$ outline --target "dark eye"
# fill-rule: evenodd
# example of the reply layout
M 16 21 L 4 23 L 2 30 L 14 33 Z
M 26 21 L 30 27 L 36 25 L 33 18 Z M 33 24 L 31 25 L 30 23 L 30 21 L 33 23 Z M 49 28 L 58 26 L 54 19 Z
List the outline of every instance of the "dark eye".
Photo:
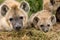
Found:
M 40 27 L 44 27 L 44 25 L 40 25 Z
M 46 25 L 49 27 L 50 27 L 50 24 Z
M 23 17 L 20 17 L 20 19 L 23 19 Z
M 8 19 L 11 21 L 14 19 L 12 18 Z

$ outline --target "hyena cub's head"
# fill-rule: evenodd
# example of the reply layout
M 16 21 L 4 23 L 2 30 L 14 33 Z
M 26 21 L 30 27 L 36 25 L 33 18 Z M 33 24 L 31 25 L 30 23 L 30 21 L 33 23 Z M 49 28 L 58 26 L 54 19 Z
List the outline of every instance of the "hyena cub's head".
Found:
M 45 32 L 48 32 L 56 22 L 56 19 L 54 15 L 53 16 L 51 12 L 50 14 L 50 12 L 46 10 L 41 10 L 43 11 L 37 12 L 33 17 L 33 21 L 32 19 L 33 22 L 32 23 L 36 28 L 41 30 Z
M 23 1 L 20 3 L 16 1 L 10 0 L 12 1 L 8 0 L 10 1 L 4 1 L 6 2 L 2 4 L 1 8 L 1 12 L 2 18 L 4 18 L 7 23 L 6 27 L 8 24 L 10 28 L 11 27 L 16 30 L 19 30 L 25 27 L 27 23 L 28 15 L 27 14 L 30 8 L 29 9 L 29 4 L 25 1 Z

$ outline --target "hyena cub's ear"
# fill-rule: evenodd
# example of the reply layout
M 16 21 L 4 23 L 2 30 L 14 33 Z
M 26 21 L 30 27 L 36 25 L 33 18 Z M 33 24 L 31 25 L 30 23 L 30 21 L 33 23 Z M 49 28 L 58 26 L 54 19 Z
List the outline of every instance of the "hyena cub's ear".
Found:
M 23 1 L 22 1 L 20 6 L 25 12 L 29 12 L 30 11 L 30 7 L 28 3 L 29 2 Z
M 55 1 L 54 0 L 50 0 L 50 2 L 53 6 L 55 3 Z
M 33 20 L 33 24 L 37 24 L 39 20 L 38 16 L 37 18 L 36 16 Z
M 51 21 L 53 25 L 56 24 L 56 18 L 54 14 L 51 18 Z
M 7 5 L 3 5 L 1 8 L 1 15 L 4 16 L 5 16 L 7 12 L 9 9 Z

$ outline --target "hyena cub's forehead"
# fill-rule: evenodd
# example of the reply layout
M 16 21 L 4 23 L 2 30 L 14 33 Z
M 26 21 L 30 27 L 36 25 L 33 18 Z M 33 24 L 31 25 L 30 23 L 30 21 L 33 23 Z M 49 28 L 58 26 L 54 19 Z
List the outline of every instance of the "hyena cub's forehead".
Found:
M 34 18 L 38 17 L 36 18 L 38 18 L 40 22 L 46 21 L 47 22 L 48 21 L 52 23 L 54 23 L 54 20 L 56 24 L 56 19 L 55 15 L 54 15 L 50 12 L 46 10 L 42 10 L 42 11 L 36 13 L 35 17 Z
M 43 10 L 38 12 L 33 16 L 33 19 L 39 19 L 41 22 L 41 18 L 43 21 L 44 19 L 48 20 L 52 15 L 52 13 L 47 10 Z
M 41 18 L 47 18 L 51 16 L 53 14 L 47 10 L 41 10 L 43 11 L 38 12 L 38 16 Z

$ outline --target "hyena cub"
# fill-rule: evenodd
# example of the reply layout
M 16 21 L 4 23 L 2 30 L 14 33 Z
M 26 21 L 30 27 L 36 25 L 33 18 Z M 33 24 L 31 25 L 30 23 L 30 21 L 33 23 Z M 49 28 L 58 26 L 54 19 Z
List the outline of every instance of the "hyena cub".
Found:
M 29 20 L 29 27 L 31 24 L 32 27 L 36 27 L 35 28 L 45 32 L 51 31 L 49 30 L 52 29 L 54 24 L 56 23 L 56 19 L 54 15 L 52 15 L 52 13 L 46 10 L 41 10 L 43 11 L 40 11 L 35 14 L 31 15 L 30 19 Z
M 54 11 L 52 12 L 56 14 L 56 18 L 59 23 L 60 21 L 60 0 L 48 0 L 51 2 L 45 2 L 44 0 L 44 7 L 43 5 L 44 9 L 46 9 L 52 11 Z
M 29 4 L 25 1 L 20 2 L 20 3 L 16 1 L 12 0 L 7 0 L 3 2 L 0 7 L 0 18 L 1 16 L 0 21 L 0 30 L 5 31 L 3 30 L 7 31 L 16 30 L 20 30 L 26 27 L 28 18 L 27 12 L 28 13 L 30 9 Z

